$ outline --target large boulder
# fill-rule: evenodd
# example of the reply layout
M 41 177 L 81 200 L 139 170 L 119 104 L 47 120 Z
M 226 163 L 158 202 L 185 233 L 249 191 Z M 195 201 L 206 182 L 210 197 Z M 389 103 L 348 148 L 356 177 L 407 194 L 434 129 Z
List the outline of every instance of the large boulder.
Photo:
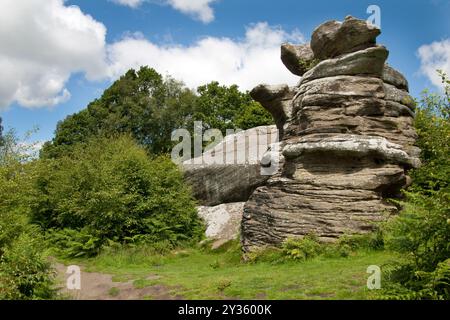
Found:
M 263 184 L 270 176 L 266 174 L 267 170 L 261 166 L 261 160 L 268 150 L 270 146 L 278 141 L 278 131 L 276 126 L 262 126 L 226 136 L 224 140 L 213 148 L 202 154 L 201 157 L 189 160 L 183 162 L 182 169 L 184 172 L 185 179 L 192 187 L 194 195 L 202 205 L 211 206 L 231 202 L 239 202 L 246 201 L 255 189 Z
M 385 62 L 388 56 L 388 52 L 386 48 L 382 46 L 377 46 L 343 55 L 338 58 L 325 60 L 321 62 L 313 68 L 304 74 L 302 81 L 304 83 L 315 79 L 343 75 L 359 75 L 364 74 L 376 77 L 382 77 Z
M 311 42 L 311 47 L 315 57 L 322 60 L 336 57 L 342 54 L 352 52 L 374 46 L 376 42 L 376 38 L 381 32 L 379 29 L 365 21 L 357 19 L 348 15 L 343 22 L 335 21 L 336 20 L 325 22 L 313 31 Z
M 199 216 L 205 221 L 206 227 L 206 237 L 213 241 L 212 247 L 216 248 L 229 241 L 236 239 L 239 235 L 245 202 L 240 202 L 236 203 L 228 203 L 210 207 L 206 206 L 197 207 Z
M 281 44 L 281 59 L 283 63 L 290 72 L 298 76 L 302 76 L 306 72 L 313 67 L 315 61 L 313 52 L 309 44 L 295 45 L 287 43 Z

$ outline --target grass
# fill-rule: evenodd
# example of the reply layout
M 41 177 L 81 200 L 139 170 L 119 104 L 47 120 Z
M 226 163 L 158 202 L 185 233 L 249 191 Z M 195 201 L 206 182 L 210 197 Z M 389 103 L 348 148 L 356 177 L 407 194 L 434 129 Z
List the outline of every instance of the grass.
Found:
M 110 292 L 108 292 L 110 296 L 115 297 L 119 295 L 120 294 L 120 290 L 116 287 L 112 287 L 109 291 Z
M 361 250 L 354 252 L 347 257 L 333 258 L 321 256 L 305 261 L 285 261 L 281 262 L 265 261 L 250 263 L 242 263 L 240 249 L 237 243 L 232 242 L 218 250 L 202 249 L 189 249 L 160 255 L 147 248 L 124 248 L 105 252 L 94 258 L 77 260 L 76 263 L 86 266 L 88 271 L 112 274 L 116 280 L 124 279 L 133 280 L 134 287 L 139 288 L 156 285 L 163 285 L 169 287 L 173 296 L 179 295 L 186 299 L 347 299 L 376 299 L 377 293 L 367 289 L 366 284 L 369 275 L 366 271 L 369 265 L 381 266 L 397 258 L 394 254 L 386 251 Z

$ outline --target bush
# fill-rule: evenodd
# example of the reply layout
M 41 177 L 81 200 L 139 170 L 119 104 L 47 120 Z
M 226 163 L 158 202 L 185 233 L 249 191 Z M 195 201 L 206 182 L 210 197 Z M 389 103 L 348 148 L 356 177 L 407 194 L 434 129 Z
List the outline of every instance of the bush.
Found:
M 42 239 L 34 233 L 32 236 L 30 233 L 22 233 L 11 245 L 5 248 L 0 260 L 0 299 L 20 300 L 29 299 L 52 299 L 56 294 L 53 288 L 53 275 L 50 271 L 50 264 L 45 258 L 43 254 Z
M 49 159 L 41 161 L 35 181 L 36 190 L 31 204 L 33 220 L 47 230 L 53 229 L 65 231 L 52 234 L 67 244 L 72 255 L 87 255 L 94 254 L 102 244 L 109 240 L 124 243 L 138 238 L 150 242 L 167 241 L 174 244 L 184 241 L 197 241 L 203 236 L 204 227 L 197 214 L 196 207 L 189 188 L 184 184 L 182 176 L 177 167 L 166 157 L 149 158 L 145 150 L 138 146 L 130 136 L 121 136 L 113 138 L 93 138 L 89 142 L 76 145 L 70 153 L 58 159 Z
M 382 230 L 378 228 L 376 231 L 365 234 L 361 234 L 345 235 L 339 238 L 337 245 L 339 247 L 347 247 L 351 250 L 365 249 L 372 250 L 379 250 L 384 248 L 384 241 L 383 234 Z
M 283 243 L 282 248 L 284 254 L 289 258 L 295 260 L 306 260 L 317 256 L 322 253 L 324 248 L 323 245 L 318 242 L 317 238 L 313 235 L 308 235 L 301 239 L 293 238 L 289 238 Z
M 387 276 L 391 286 L 386 292 L 387 296 L 420 299 L 435 299 L 440 298 L 449 299 L 448 282 L 448 260 L 450 256 L 450 156 L 450 82 L 446 79 L 445 74 L 441 74 L 446 87 L 445 96 L 433 95 L 425 92 L 417 113 L 416 125 L 419 136 L 418 144 L 422 151 L 422 167 L 413 171 L 412 175 L 414 183 L 406 194 L 406 200 L 402 203 L 403 209 L 399 216 L 392 220 L 386 227 L 386 243 L 387 247 L 403 254 L 407 257 L 407 262 L 395 264 Z
M 54 229 L 49 231 L 46 235 L 46 240 L 51 246 L 54 253 L 58 256 L 66 258 L 86 256 L 87 257 L 91 257 L 98 254 L 102 245 L 102 240 L 98 237 L 94 235 L 86 228 L 80 230 L 68 229 L 56 230 Z
M 54 296 L 51 267 L 45 258 L 42 238 L 38 229 L 31 226 L 28 217 L 29 211 L 28 200 L 32 187 L 32 178 L 34 174 L 33 165 L 28 162 L 30 159 L 28 150 L 22 149 L 17 142 L 17 138 L 13 132 L 9 132 L 4 136 L 3 143 L 0 147 L 0 299 L 47 299 Z
M 258 262 L 281 263 L 288 261 L 303 261 L 320 256 L 328 258 L 336 258 L 347 257 L 359 250 L 378 250 L 383 248 L 383 240 L 381 231 L 360 235 L 343 235 L 335 243 L 328 243 L 320 242 L 316 235 L 312 234 L 299 238 L 288 238 L 282 243 L 281 248 L 273 247 L 267 247 L 245 254 L 246 261 L 252 263 Z

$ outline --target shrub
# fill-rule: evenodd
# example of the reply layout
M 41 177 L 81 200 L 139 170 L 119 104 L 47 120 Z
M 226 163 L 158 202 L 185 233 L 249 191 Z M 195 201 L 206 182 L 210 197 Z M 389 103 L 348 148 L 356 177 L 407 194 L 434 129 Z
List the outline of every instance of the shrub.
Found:
M 364 249 L 375 250 L 384 249 L 384 240 L 382 230 L 378 228 L 376 231 L 364 234 L 345 235 L 339 238 L 337 245 L 339 247 L 347 247 L 351 250 Z
M 393 266 L 387 277 L 390 282 L 390 288 L 386 291 L 388 296 L 405 298 L 424 299 L 450 298 L 448 288 L 448 263 L 450 256 L 450 183 L 450 83 L 446 78 L 445 74 L 441 74 L 446 88 L 444 96 L 424 93 L 417 113 L 416 126 L 419 136 L 418 144 L 422 151 L 422 167 L 413 171 L 412 175 L 414 183 L 407 194 L 406 200 L 402 203 L 403 209 L 399 216 L 392 220 L 386 227 L 386 241 L 387 247 L 406 255 L 407 261 L 403 263 L 398 263 Z
M 18 144 L 18 140 L 14 133 L 10 131 L 4 136 L 3 143 L 0 147 L 0 299 L 47 299 L 54 296 L 51 267 L 45 258 L 42 238 L 39 230 L 29 224 L 28 216 L 29 212 L 28 200 L 32 187 L 32 178 L 34 174 L 34 167 L 30 161 L 30 153 Z
M 322 244 L 318 242 L 317 237 L 313 235 L 308 235 L 300 239 L 296 238 L 289 238 L 283 243 L 282 248 L 284 254 L 289 258 L 295 260 L 306 260 L 317 256 L 323 253 L 324 248 Z
M 176 166 L 166 157 L 149 158 L 145 150 L 138 146 L 130 136 L 121 136 L 113 138 L 93 138 L 89 142 L 76 145 L 70 153 L 60 158 L 43 160 L 39 166 L 39 173 L 35 181 L 36 190 L 31 204 L 33 220 L 47 230 L 53 229 L 60 230 L 67 229 L 59 233 L 53 233 L 71 247 L 66 253 L 71 252 L 76 255 L 81 254 L 93 254 L 107 239 L 123 243 L 140 239 L 149 242 L 167 241 L 174 244 L 184 241 L 196 241 L 202 238 L 204 227 L 197 214 L 195 204 L 189 188 L 184 184 L 181 174 Z
M 94 235 L 86 228 L 80 230 L 68 229 L 56 230 L 54 229 L 49 231 L 46 235 L 47 241 L 52 247 L 54 253 L 58 256 L 66 258 L 86 256 L 91 257 L 97 255 L 102 245 L 102 240 L 98 237 Z
M 30 233 L 23 233 L 6 248 L 5 247 L 0 260 L 0 299 L 20 300 L 29 299 L 52 299 L 55 295 L 55 291 L 53 288 L 53 275 L 50 271 L 50 264 L 45 258 L 43 254 L 42 239 L 34 233 L 32 236 Z

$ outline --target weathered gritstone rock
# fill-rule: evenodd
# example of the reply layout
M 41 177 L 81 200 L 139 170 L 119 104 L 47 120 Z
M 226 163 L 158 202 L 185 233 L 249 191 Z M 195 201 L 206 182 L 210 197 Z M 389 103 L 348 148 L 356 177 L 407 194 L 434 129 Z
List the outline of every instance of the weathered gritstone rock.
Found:
M 225 137 L 223 141 L 210 150 L 204 153 L 201 157 L 183 162 L 182 167 L 186 182 L 191 185 L 195 196 L 202 205 L 213 206 L 225 203 L 247 201 L 250 196 L 256 188 L 264 184 L 270 176 L 265 173 L 266 169 L 261 166 L 261 160 L 272 145 L 278 141 L 278 129 L 274 126 L 262 126 L 234 134 Z
M 329 137 L 318 137 L 311 135 L 306 136 L 295 142 L 289 141 L 283 149 L 283 155 L 289 159 L 296 158 L 304 154 L 312 152 L 319 152 L 346 156 L 365 157 L 369 156 L 378 159 L 382 159 L 393 163 L 410 166 L 416 169 L 420 164 L 420 160 L 409 156 L 405 151 L 403 151 L 401 146 L 387 141 L 385 138 L 373 136 L 351 135 L 342 134 Z
M 284 64 L 289 71 L 296 75 L 301 76 L 310 69 L 314 63 L 314 54 L 309 44 L 298 45 L 294 45 L 287 43 L 281 45 L 281 59 Z
M 414 112 L 414 102 L 408 92 L 408 82 L 402 74 L 386 64 L 388 49 L 375 43 L 380 30 L 368 25 L 365 21 L 347 17 L 344 22 L 330 21 L 319 26 L 313 33 L 311 43 L 314 59 L 323 60 L 304 73 L 297 87 L 288 90 L 287 86 L 260 86 L 254 89 L 252 96 L 273 114 L 279 127 L 283 126 L 282 146 L 285 163 L 280 171 L 255 190 L 245 205 L 241 233 L 244 250 L 249 251 L 262 246 L 281 244 L 286 238 L 314 233 L 323 241 L 333 241 L 343 234 L 365 233 L 373 229 L 374 222 L 385 220 L 387 214 L 395 213 L 397 208 L 385 199 L 399 196 L 400 190 L 412 183 L 406 171 L 420 165 L 419 156 L 420 150 L 414 145 L 417 137 L 413 126 Z M 295 48 L 285 44 L 282 52 L 291 56 L 297 55 Z M 292 61 L 284 64 L 292 71 Z M 298 75 L 304 71 L 296 69 Z
M 348 15 L 343 22 L 334 21 L 329 21 L 322 24 L 313 31 L 311 42 L 311 47 L 315 57 L 322 60 L 336 57 L 342 54 L 352 52 L 374 46 L 376 42 L 376 38 L 381 32 L 379 29 L 363 20 L 358 20 Z
M 273 117 L 280 135 L 282 137 L 284 130 L 284 124 L 290 120 L 292 113 L 291 102 L 293 98 L 295 93 L 293 89 L 286 85 L 271 86 L 262 84 L 254 88 L 250 93 L 253 99 L 259 102 L 263 105 L 265 109 L 269 111 Z
M 385 64 L 382 77 L 382 80 L 386 83 L 393 85 L 399 89 L 405 90 L 407 91 L 409 90 L 409 86 L 407 81 L 405 77 L 399 72 L 391 67 L 387 64 Z
M 302 84 L 315 79 L 342 75 L 360 75 L 364 74 L 381 77 L 383 71 L 383 67 L 389 53 L 385 47 L 380 46 L 378 47 L 374 47 L 346 54 L 334 59 L 324 60 L 303 75 Z M 391 74 L 386 74 L 387 76 Z
M 236 239 L 239 234 L 245 202 L 240 202 L 236 203 L 227 203 L 211 207 L 205 206 L 201 206 L 197 208 L 200 217 L 205 221 L 207 229 L 206 230 L 206 237 L 214 242 L 213 243 L 212 247 L 216 248 L 229 241 Z

